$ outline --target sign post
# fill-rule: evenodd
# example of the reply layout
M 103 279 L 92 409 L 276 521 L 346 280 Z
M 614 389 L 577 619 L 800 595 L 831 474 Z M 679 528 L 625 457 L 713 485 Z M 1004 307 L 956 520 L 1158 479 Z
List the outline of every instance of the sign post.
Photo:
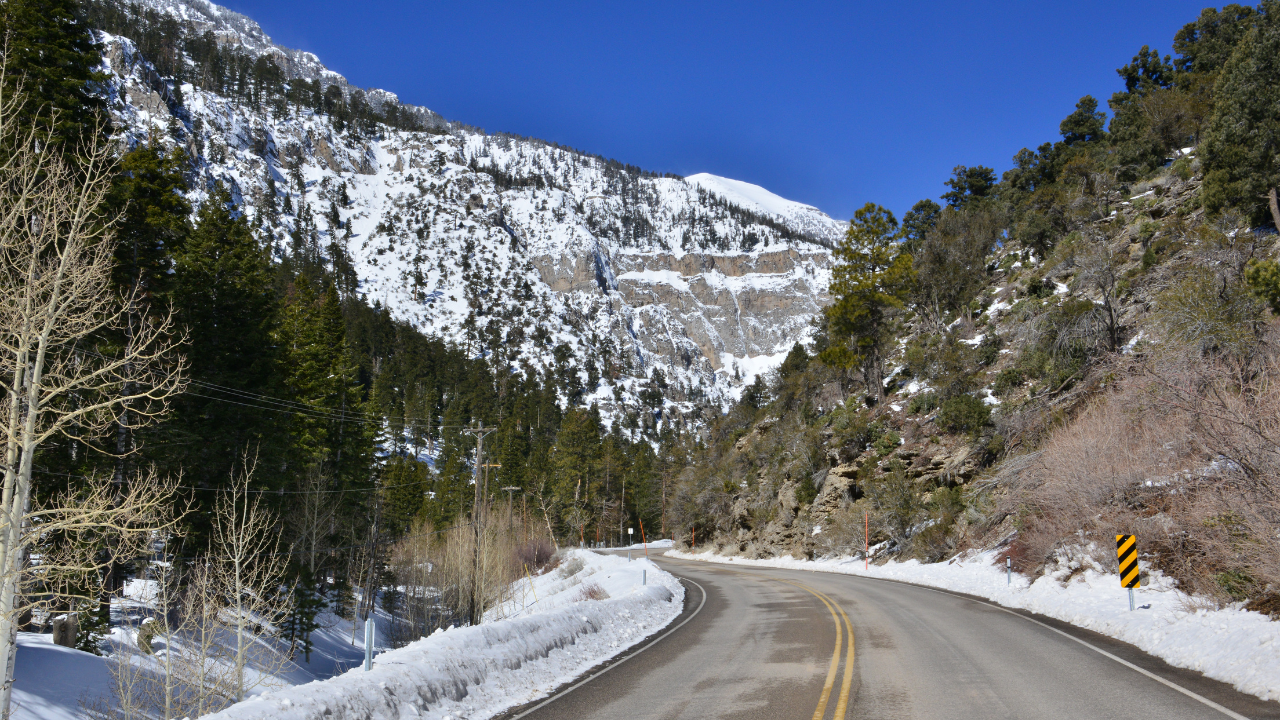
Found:
M 1134 588 L 1140 588 L 1138 560 L 1136 549 L 1136 535 L 1116 535 L 1120 579 L 1123 587 L 1128 590 L 1130 611 L 1135 610 Z

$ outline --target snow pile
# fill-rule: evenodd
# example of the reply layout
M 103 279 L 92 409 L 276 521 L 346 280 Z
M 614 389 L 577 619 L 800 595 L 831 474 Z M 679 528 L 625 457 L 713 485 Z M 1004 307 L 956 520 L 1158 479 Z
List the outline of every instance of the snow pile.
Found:
M 1115 573 L 1103 571 L 1085 556 L 1062 559 L 1050 572 L 1032 581 L 1015 573 L 1007 586 L 1005 569 L 996 564 L 996 551 L 968 552 L 944 563 L 924 564 L 917 561 L 890 562 L 865 569 L 861 558 L 842 558 L 807 561 L 788 557 L 758 560 L 673 550 L 666 553 L 670 557 L 713 562 L 829 572 L 896 580 L 984 597 L 1004 606 L 1032 611 L 1127 642 L 1178 667 L 1194 670 L 1265 700 L 1280 700 L 1280 623 L 1270 621 L 1266 616 L 1236 608 L 1214 609 L 1176 589 L 1173 581 L 1151 570 L 1149 584 L 1135 592 L 1139 609 L 1129 612 L 1127 595 Z
M 371 672 L 358 668 L 331 679 L 283 689 L 252 698 L 208 717 L 220 720 L 358 718 L 404 718 L 489 717 L 509 707 L 536 699 L 669 624 L 682 612 L 684 591 L 676 579 L 649 562 L 574 550 L 567 554 L 560 568 L 529 580 L 531 592 L 544 591 L 528 604 L 519 596 L 493 612 L 507 618 L 473 627 L 440 630 L 427 638 L 375 657 Z M 607 599 L 581 599 L 590 594 L 607 594 Z M 642 571 L 647 571 L 648 585 L 642 585 Z

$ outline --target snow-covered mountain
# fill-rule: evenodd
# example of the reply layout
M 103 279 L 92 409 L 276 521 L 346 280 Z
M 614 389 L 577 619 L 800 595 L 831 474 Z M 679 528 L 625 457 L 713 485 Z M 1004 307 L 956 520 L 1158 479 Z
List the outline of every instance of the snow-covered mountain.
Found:
M 192 198 L 198 202 L 219 181 L 248 206 L 278 256 L 301 251 L 289 234 L 302 224 L 316 253 L 328 262 L 349 256 L 359 277 L 358 292 L 425 330 L 511 365 L 555 373 L 564 383 L 566 397 L 598 403 L 607 416 L 625 424 L 652 423 L 653 413 L 639 413 L 641 390 L 658 388 L 665 399 L 646 401 L 661 421 L 687 417 L 705 405 L 722 406 L 758 373 L 777 365 L 793 343 L 808 336 L 812 318 L 827 301 L 832 246 L 844 225 L 808 205 L 785 200 L 756 185 L 710 175 L 662 176 L 542 141 L 482 131 L 445 120 L 425 108 L 411 108 L 429 130 L 362 133 L 312 109 L 262 109 L 185 84 L 174 90 L 127 38 L 103 34 L 114 112 L 128 143 L 148 140 L 185 146 L 198 162 Z M 276 60 L 287 76 L 354 90 L 313 55 L 275 46 L 254 21 L 202 0 L 144 0 L 143 7 L 169 14 L 196 33 L 212 32 L 220 44 Z M 395 98 L 389 92 L 365 91 L 367 97 Z

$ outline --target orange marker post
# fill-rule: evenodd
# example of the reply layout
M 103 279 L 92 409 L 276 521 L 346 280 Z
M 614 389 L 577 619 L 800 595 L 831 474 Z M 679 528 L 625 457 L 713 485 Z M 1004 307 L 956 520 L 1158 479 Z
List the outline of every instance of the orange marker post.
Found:
M 644 547 L 645 555 L 647 559 L 647 541 L 645 538 L 645 532 L 643 527 L 643 523 L 642 519 L 637 518 L 639 521 L 640 528 L 642 532 L 642 543 Z

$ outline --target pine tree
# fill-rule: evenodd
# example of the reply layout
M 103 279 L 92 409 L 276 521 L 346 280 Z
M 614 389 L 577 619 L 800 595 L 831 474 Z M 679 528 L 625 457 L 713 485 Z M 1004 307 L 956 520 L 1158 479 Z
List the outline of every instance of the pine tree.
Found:
M 824 311 L 831 343 L 819 356 L 827 364 L 844 368 L 861 367 L 870 399 L 878 403 L 883 397 L 883 359 L 886 343 L 891 339 L 894 326 L 891 315 L 892 311 L 903 307 L 914 280 L 911 255 L 900 250 L 898 224 L 892 213 L 881 206 L 869 203 L 856 212 L 845 237 L 834 253 L 837 260 L 830 289 L 834 302 Z
M 306 277 L 298 277 L 293 285 L 278 334 L 279 344 L 285 355 L 285 371 L 291 396 L 308 408 L 309 413 L 293 418 L 294 439 L 306 464 L 324 467 L 343 483 L 368 483 L 373 440 L 360 388 L 356 380 L 356 370 L 346 338 L 345 324 L 336 289 L 328 284 L 317 296 Z
M 121 218 L 116 227 L 116 254 L 115 283 L 122 292 L 138 286 L 147 300 L 154 300 L 165 297 L 171 292 L 173 284 L 173 256 L 182 250 L 191 230 L 190 219 L 191 207 L 183 195 L 186 188 L 183 173 L 186 166 L 185 154 L 178 148 L 166 155 L 156 148 L 150 146 L 137 148 L 125 154 L 121 161 L 120 170 L 107 201 L 107 214 Z
M 1060 132 L 1068 146 L 1099 140 L 1104 138 L 1105 114 L 1097 109 L 1098 105 L 1096 99 L 1091 96 L 1086 95 L 1077 102 L 1075 111 L 1066 117 L 1060 124 Z
M 902 223 L 902 230 L 904 246 L 907 252 L 913 252 L 923 242 L 926 235 L 936 224 L 942 209 L 937 203 L 929 199 L 917 201 L 904 216 Z
M 24 101 L 19 123 L 32 124 L 38 116 L 48 119 L 50 112 L 57 113 L 50 139 L 73 152 L 85 138 L 85 132 L 95 127 L 98 113 L 104 109 L 102 101 L 93 91 L 92 85 L 105 79 L 95 69 L 103 62 L 86 24 L 81 17 L 77 0 L 7 0 L 0 9 L 0 29 L 7 40 L 6 94 L 14 92 L 20 84 Z
M 279 428 L 282 415 L 261 408 L 270 404 L 257 401 L 260 395 L 279 397 L 282 390 L 277 381 L 281 372 L 272 333 L 278 321 L 277 301 L 271 285 L 272 274 L 268 255 L 252 235 L 247 219 L 232 206 L 230 193 L 220 184 L 198 210 L 196 225 L 184 247 L 176 255 L 174 308 L 189 337 L 188 355 L 193 388 L 175 403 L 174 419 L 166 425 L 169 461 L 199 487 L 218 487 L 225 483 L 242 453 L 258 454 L 260 470 L 254 481 L 280 486 L 287 461 Z
M 996 186 L 996 176 L 993 169 L 983 166 L 968 167 L 960 165 L 953 168 L 953 177 L 944 183 L 951 190 L 941 196 L 951 208 L 963 208 L 988 196 Z M 896 219 L 894 225 L 896 229 Z
M 1202 192 L 1206 211 L 1217 212 L 1232 208 L 1244 211 L 1252 222 L 1263 222 L 1269 208 L 1272 222 L 1280 229 L 1280 202 L 1277 198 L 1277 190 L 1280 186 L 1280 116 L 1275 109 L 1280 106 L 1280 26 L 1280 21 L 1273 20 L 1250 32 L 1239 45 L 1221 72 L 1216 91 L 1216 107 L 1202 147 L 1205 176 Z

